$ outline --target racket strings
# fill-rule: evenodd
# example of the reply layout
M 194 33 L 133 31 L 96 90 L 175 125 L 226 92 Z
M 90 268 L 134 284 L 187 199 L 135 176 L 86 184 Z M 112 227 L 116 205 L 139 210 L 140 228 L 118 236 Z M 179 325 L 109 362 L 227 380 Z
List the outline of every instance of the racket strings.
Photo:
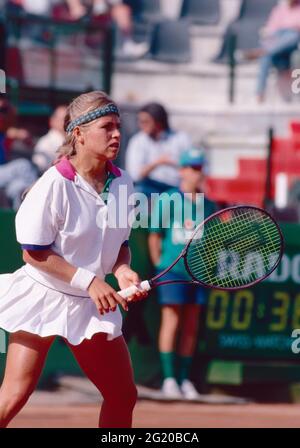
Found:
M 261 210 L 244 207 L 240 207 L 217 215 L 206 223 L 205 228 L 199 228 L 196 232 L 187 252 L 186 260 L 193 277 L 205 283 L 225 288 L 242 286 L 246 282 L 253 282 L 258 278 L 263 276 L 269 271 L 270 267 L 279 256 L 282 241 L 280 233 L 276 225 L 270 217 Z
M 234 269 L 231 263 L 230 270 L 231 278 L 227 275 L 221 282 L 222 286 L 225 286 L 225 283 L 229 281 L 229 286 L 234 286 L 239 278 L 238 285 L 243 284 L 243 276 L 250 280 L 254 281 L 256 277 L 255 272 L 250 272 L 252 271 L 245 272 L 245 267 L 241 264 L 236 264 Z M 231 253 L 238 254 L 240 258 L 245 256 L 249 250 L 254 251 L 254 246 L 257 250 L 257 238 L 254 236 L 249 237 L 246 245 L 243 240 L 239 245 L 235 244 L 234 250 L 229 251 L 229 259 Z M 224 272 L 228 271 L 228 258 L 224 257 L 223 256 L 223 260 L 219 258 L 218 267 L 219 272 Z M 260 250 L 261 254 L 264 255 L 264 265 L 269 262 L 269 257 L 266 258 L 263 250 Z M 207 265 L 206 273 L 210 274 L 212 270 L 210 264 Z
M 225 283 L 229 281 L 229 286 L 234 286 L 234 285 L 239 277 L 241 281 L 237 283 L 242 284 L 242 274 L 250 280 L 254 281 L 256 277 L 255 273 L 250 271 L 245 273 L 244 268 L 242 265 L 237 264 L 233 270 L 232 263 L 230 267 L 230 272 L 232 279 L 228 278 L 228 274 L 221 282 L 221 286 L 225 286 Z M 228 269 L 228 257 L 223 257 L 223 260 L 219 258 L 218 263 L 218 268 L 219 272 L 226 272 Z M 239 256 L 241 255 L 241 251 L 243 248 L 243 256 L 245 253 L 245 245 L 242 247 L 240 243 L 239 247 L 235 247 L 235 254 L 238 249 L 240 251 Z M 211 267 L 209 263 L 206 263 L 205 270 L 208 275 L 212 273 Z M 248 241 L 247 249 L 249 249 L 249 244 L 257 244 L 256 240 L 252 238 L 252 239 Z M 268 258 L 264 257 L 264 264 L 268 262 Z M 193 266 L 194 269 L 194 263 Z

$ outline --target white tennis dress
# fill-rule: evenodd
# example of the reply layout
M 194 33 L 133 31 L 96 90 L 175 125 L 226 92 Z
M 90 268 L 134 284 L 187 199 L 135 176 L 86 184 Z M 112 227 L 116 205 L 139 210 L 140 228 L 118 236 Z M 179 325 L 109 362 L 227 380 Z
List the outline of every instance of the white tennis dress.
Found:
M 107 203 L 103 201 L 99 194 L 77 173 L 71 163 L 65 158 L 56 165 L 47 170 L 28 193 L 16 216 L 16 229 L 17 239 L 23 249 L 38 250 L 50 248 L 74 266 L 88 269 L 102 279 L 112 271 L 122 245 L 127 245 L 130 232 L 130 226 L 127 219 L 132 209 L 128 204 L 128 196 L 133 193 L 132 181 L 126 172 L 109 163 L 107 165 L 112 177 Z M 42 336 L 59 335 L 65 338 L 73 345 L 79 344 L 85 339 L 90 339 L 96 332 L 106 332 L 110 340 L 122 335 L 122 318 L 119 308 L 102 316 L 87 292 L 71 287 L 69 283 L 60 280 L 27 264 L 13 273 L 0 275 L 0 327 L 9 332 L 22 330 Z M 116 220 L 117 228 L 111 225 Z M 122 206 L 118 208 L 120 201 Z M 111 220 L 112 214 L 115 219 Z

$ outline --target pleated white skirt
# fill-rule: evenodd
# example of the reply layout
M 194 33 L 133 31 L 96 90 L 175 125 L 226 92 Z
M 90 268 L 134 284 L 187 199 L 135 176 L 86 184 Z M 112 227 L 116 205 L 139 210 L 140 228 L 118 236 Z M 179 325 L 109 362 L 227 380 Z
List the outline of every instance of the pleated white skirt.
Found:
M 39 283 L 27 275 L 23 267 L 13 273 L 0 275 L 0 328 L 10 332 L 15 332 L 21 330 L 39 335 L 43 337 L 57 335 L 64 337 L 73 345 L 78 345 L 85 339 L 91 339 L 94 334 L 101 332 L 107 333 L 109 341 L 122 334 L 122 316 L 118 306 L 115 312 L 109 312 L 102 316 L 91 298 L 71 296 L 47 287 Z

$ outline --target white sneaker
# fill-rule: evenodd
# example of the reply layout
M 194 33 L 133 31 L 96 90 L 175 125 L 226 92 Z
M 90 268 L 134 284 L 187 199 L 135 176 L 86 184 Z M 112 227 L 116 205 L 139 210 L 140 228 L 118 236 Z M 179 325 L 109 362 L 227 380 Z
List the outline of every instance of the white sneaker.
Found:
M 183 399 L 182 394 L 178 384 L 177 383 L 175 379 L 176 378 L 171 378 L 166 378 L 163 382 L 161 390 L 163 394 L 166 398 L 173 399 Z
M 120 50 L 120 53 L 122 56 L 134 58 L 139 58 L 143 56 L 148 52 L 149 48 L 148 44 L 143 42 L 137 43 L 130 39 L 129 39 L 124 42 L 124 43 Z
M 183 397 L 188 400 L 194 400 L 198 398 L 199 396 L 199 395 L 196 389 L 191 381 L 186 379 L 186 380 L 183 381 L 180 387 Z

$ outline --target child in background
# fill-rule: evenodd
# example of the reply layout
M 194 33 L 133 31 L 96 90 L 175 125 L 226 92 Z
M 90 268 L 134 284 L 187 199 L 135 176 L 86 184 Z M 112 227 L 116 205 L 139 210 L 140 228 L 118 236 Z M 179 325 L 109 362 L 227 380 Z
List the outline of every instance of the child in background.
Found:
M 192 400 L 197 398 L 198 394 L 193 384 L 189 379 L 191 365 L 196 346 L 200 311 L 206 300 L 206 290 L 198 286 L 183 284 L 171 284 L 158 289 L 159 301 L 162 308 L 161 315 L 161 323 L 159 337 L 159 348 L 163 377 L 162 391 L 165 397 L 173 399 L 183 398 Z M 173 188 L 166 193 L 156 202 L 154 211 L 155 225 L 151 227 L 149 239 L 150 256 L 157 269 L 161 271 L 168 267 L 180 253 L 190 238 L 194 229 L 199 224 L 196 217 L 200 215 L 198 207 L 204 207 L 203 217 L 207 217 L 217 210 L 214 203 L 204 197 L 204 201 L 200 201 L 197 193 L 201 193 L 204 179 L 204 160 L 203 151 L 196 149 L 190 149 L 182 154 L 180 160 L 180 184 L 179 189 Z M 182 216 L 184 207 L 175 206 L 173 210 L 167 206 L 168 196 L 176 192 L 182 194 L 191 192 L 192 205 L 189 209 L 190 216 L 185 212 L 183 225 L 178 223 L 183 221 Z M 190 280 L 181 260 L 166 276 L 164 280 L 178 280 L 183 279 Z M 164 214 L 170 209 L 170 224 L 167 228 L 163 228 Z M 178 356 L 178 371 L 176 374 L 176 351 Z M 177 333 L 180 333 L 177 347 L 176 348 Z

